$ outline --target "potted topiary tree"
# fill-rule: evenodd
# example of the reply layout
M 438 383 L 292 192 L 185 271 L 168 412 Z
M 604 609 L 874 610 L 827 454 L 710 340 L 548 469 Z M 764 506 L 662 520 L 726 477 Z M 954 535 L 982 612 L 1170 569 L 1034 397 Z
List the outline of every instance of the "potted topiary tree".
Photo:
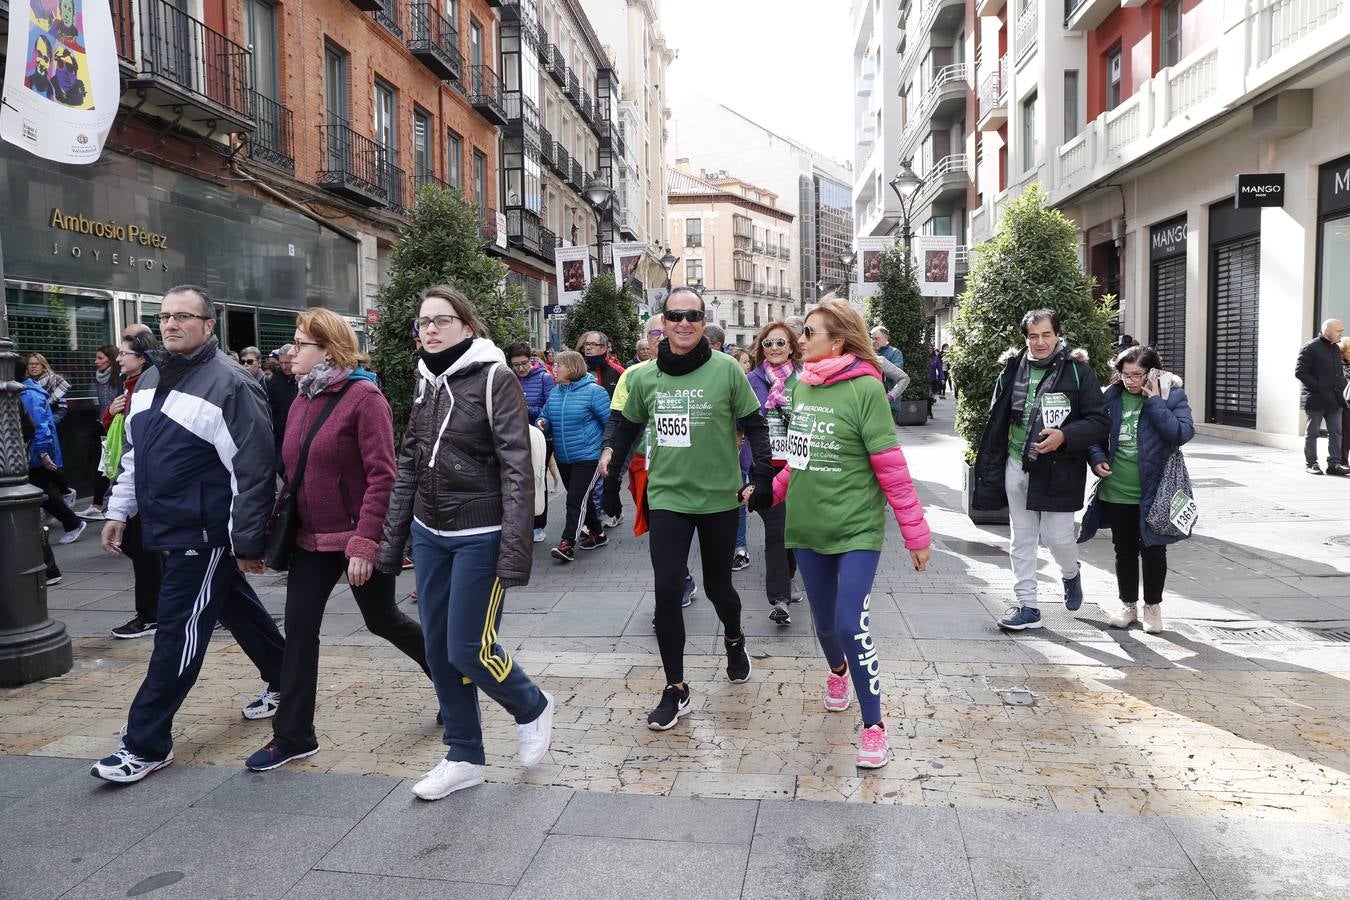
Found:
M 869 320 L 872 325 L 883 325 L 889 333 L 891 344 L 897 347 L 904 355 L 904 368 L 912 381 L 901 396 L 896 420 L 898 425 L 925 425 L 927 421 L 927 402 L 930 390 L 927 375 L 926 337 L 928 325 L 913 258 L 902 245 L 897 244 L 883 251 L 881 258 L 880 292 L 869 300 Z
M 610 338 L 614 354 L 623 362 L 632 358 L 643 327 L 637 315 L 638 297 L 625 287 L 621 289 L 617 288 L 612 270 L 604 272 L 593 279 L 587 287 L 582 299 L 568 309 L 564 329 L 564 340 L 568 347 L 574 347 L 582 335 L 589 331 L 600 331 Z
M 1094 279 L 1082 271 L 1075 248 L 1077 241 L 1075 226 L 1060 211 L 1045 208 L 1045 195 L 1038 182 L 1006 207 L 997 234 L 979 247 L 954 323 L 948 367 L 957 389 L 956 431 L 965 443 L 966 480 L 965 511 L 976 523 L 1007 523 L 1007 512 L 971 511 L 970 504 L 973 463 L 988 419 L 995 381 L 1001 368 L 1000 358 L 1009 348 L 1018 349 L 1025 343 L 1019 329 L 1022 316 L 1031 309 L 1050 308 L 1058 312 L 1067 341 L 1088 351 L 1091 366 L 1105 385 L 1116 313 L 1115 297 L 1107 295 L 1098 300 L 1093 297 Z
M 457 191 L 429 185 L 418 190 L 409 225 L 393 248 L 388 279 L 375 296 L 380 315 L 372 330 L 371 347 L 372 364 L 381 377 L 382 388 L 392 408 L 396 435 L 401 435 L 411 407 L 417 362 L 410 334 L 418 311 L 420 292 L 433 285 L 448 284 L 465 293 L 495 341 L 501 346 L 528 338 L 527 309 L 522 287 L 505 283 L 507 268 L 484 252 L 479 210 Z

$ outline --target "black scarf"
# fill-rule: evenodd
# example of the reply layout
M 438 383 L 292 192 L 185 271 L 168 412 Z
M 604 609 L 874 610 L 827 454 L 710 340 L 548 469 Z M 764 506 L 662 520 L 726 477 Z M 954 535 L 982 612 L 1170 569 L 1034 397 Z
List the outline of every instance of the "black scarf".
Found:
M 418 350 L 418 356 L 432 374 L 438 377 L 455 364 L 467 351 L 473 342 L 474 338 L 466 338 L 458 343 L 444 350 L 432 352 L 423 348 Z
M 1028 396 L 1029 386 L 1029 366 L 1033 366 L 1039 369 L 1047 369 L 1060 357 L 1068 352 L 1067 343 L 1061 337 L 1054 351 L 1044 359 L 1035 359 L 1028 348 L 1018 365 L 1012 388 L 1011 409 L 1013 415 L 1018 418 L 1022 416 Z
M 710 359 L 713 352 L 707 339 L 703 336 L 695 347 L 685 354 L 676 354 L 670 348 L 670 343 L 667 339 L 660 342 L 656 359 L 658 367 L 663 373 L 674 376 L 686 375 L 696 370 Z

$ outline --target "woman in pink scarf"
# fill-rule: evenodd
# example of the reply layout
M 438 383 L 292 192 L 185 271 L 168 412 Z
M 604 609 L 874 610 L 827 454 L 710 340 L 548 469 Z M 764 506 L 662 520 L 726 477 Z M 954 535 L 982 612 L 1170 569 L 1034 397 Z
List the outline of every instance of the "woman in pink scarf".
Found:
M 885 506 L 891 505 L 916 571 L 925 571 L 930 557 L 930 533 L 898 440 L 866 327 L 858 313 L 844 301 L 828 300 L 815 307 L 807 317 L 799 343 L 804 365 L 791 395 L 792 416 L 787 445 L 787 465 L 774 480 L 775 503 L 790 495 L 784 544 L 793 551 L 804 579 L 818 637 L 829 667 L 823 703 L 827 710 L 840 713 L 850 706 L 850 683 L 858 698 L 862 720 L 856 766 L 875 769 L 889 762 L 890 752 L 881 707 L 880 656 L 870 629 L 869 599 L 885 536 Z

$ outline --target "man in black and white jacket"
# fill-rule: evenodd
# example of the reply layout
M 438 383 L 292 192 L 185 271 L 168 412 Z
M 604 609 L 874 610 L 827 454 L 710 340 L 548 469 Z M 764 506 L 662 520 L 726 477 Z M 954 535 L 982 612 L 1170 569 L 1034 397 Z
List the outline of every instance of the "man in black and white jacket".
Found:
M 198 676 L 216 619 L 241 597 L 231 587 L 235 571 L 263 572 L 264 538 L 275 495 L 273 448 L 268 404 L 259 384 L 225 355 L 214 335 L 214 307 L 205 289 L 186 284 L 170 290 L 163 299 L 159 317 L 164 348 L 136 386 L 125 423 L 125 450 L 109 502 L 102 542 L 108 553 L 119 553 L 127 519 L 141 513 L 144 547 L 165 553 L 165 569 L 159 600 L 157 629 L 147 674 L 131 706 L 121 748 L 92 766 L 91 774 L 109 781 L 134 782 L 172 762 L 172 721 Z M 272 649 L 279 656 L 282 643 L 278 633 Z

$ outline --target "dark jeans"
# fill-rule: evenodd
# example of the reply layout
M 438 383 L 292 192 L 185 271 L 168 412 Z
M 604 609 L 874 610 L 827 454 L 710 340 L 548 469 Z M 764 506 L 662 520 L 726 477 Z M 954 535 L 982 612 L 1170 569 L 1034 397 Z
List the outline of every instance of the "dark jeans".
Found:
M 1153 605 L 1162 602 L 1167 569 L 1166 545 L 1144 546 L 1141 539 L 1140 508 L 1138 504 L 1121 504 L 1099 501 L 1103 525 L 1111 529 L 1115 556 L 1115 568 L 1121 602 L 1125 605 L 1134 605 L 1138 602 L 1141 561 L 1143 576 L 1143 599 L 1146 604 Z
M 1310 466 L 1317 464 L 1317 454 L 1319 433 L 1324 424 L 1328 433 L 1328 448 L 1327 459 L 1328 465 L 1339 463 L 1343 455 L 1342 433 L 1343 415 L 1339 408 L 1329 412 L 1311 409 L 1305 410 L 1307 421 L 1305 436 L 1305 463 Z
M 566 463 L 559 461 L 558 466 L 560 474 L 567 490 L 565 522 L 561 539 L 573 542 L 579 540 L 579 525 L 584 513 L 584 523 L 592 534 L 599 534 L 601 530 L 599 519 L 595 506 L 590 500 L 589 489 L 597 467 L 597 460 Z
M 43 491 L 46 496 L 42 503 L 42 509 L 60 522 L 65 531 L 69 532 L 79 527 L 81 520 L 65 503 L 64 496 L 66 489 L 59 472 L 54 472 L 44 467 L 29 470 L 29 480 L 36 487 Z
M 547 698 L 497 640 L 505 592 L 496 574 L 501 532 L 453 537 L 436 535 L 414 521 L 411 529 L 412 549 L 418 593 L 418 608 L 425 634 L 427 658 L 444 722 L 443 741 L 449 749 L 445 759 L 483 765 L 485 760 L 478 696 L 480 689 L 499 704 L 519 725 L 535 721 L 546 709 Z
M 144 622 L 156 622 L 158 603 L 164 568 L 164 557 L 161 552 L 146 549 L 142 542 L 142 529 L 140 515 L 135 515 L 127 521 L 122 540 L 122 553 L 132 562 L 134 578 L 135 610 L 138 617 Z
M 758 511 L 764 526 L 766 595 L 771 604 L 786 603 L 790 601 L 790 582 L 797 569 L 794 554 L 784 546 L 786 511 L 785 505 L 779 505 Z
M 281 675 L 281 699 L 273 724 L 274 737 L 280 746 L 291 751 L 307 750 L 317 745 L 314 723 L 322 619 L 330 594 L 347 570 L 348 560 L 343 551 L 315 552 L 295 547 L 288 572 L 285 617 L 286 640 Z M 376 571 L 364 585 L 352 587 L 352 593 L 369 631 L 391 643 L 412 660 L 430 677 L 422 628 L 397 608 L 395 597 L 395 576 Z
M 683 660 L 685 641 L 685 630 L 681 603 L 688 570 L 688 557 L 694 533 L 698 533 L 702 566 L 704 592 L 713 605 L 729 639 L 735 640 L 743 636 L 740 619 L 741 601 L 733 585 L 731 565 L 733 560 L 738 517 L 737 509 L 709 514 L 687 514 L 652 508 L 648 514 L 649 529 L 648 542 L 654 575 L 657 639 L 668 685 L 684 682 Z

